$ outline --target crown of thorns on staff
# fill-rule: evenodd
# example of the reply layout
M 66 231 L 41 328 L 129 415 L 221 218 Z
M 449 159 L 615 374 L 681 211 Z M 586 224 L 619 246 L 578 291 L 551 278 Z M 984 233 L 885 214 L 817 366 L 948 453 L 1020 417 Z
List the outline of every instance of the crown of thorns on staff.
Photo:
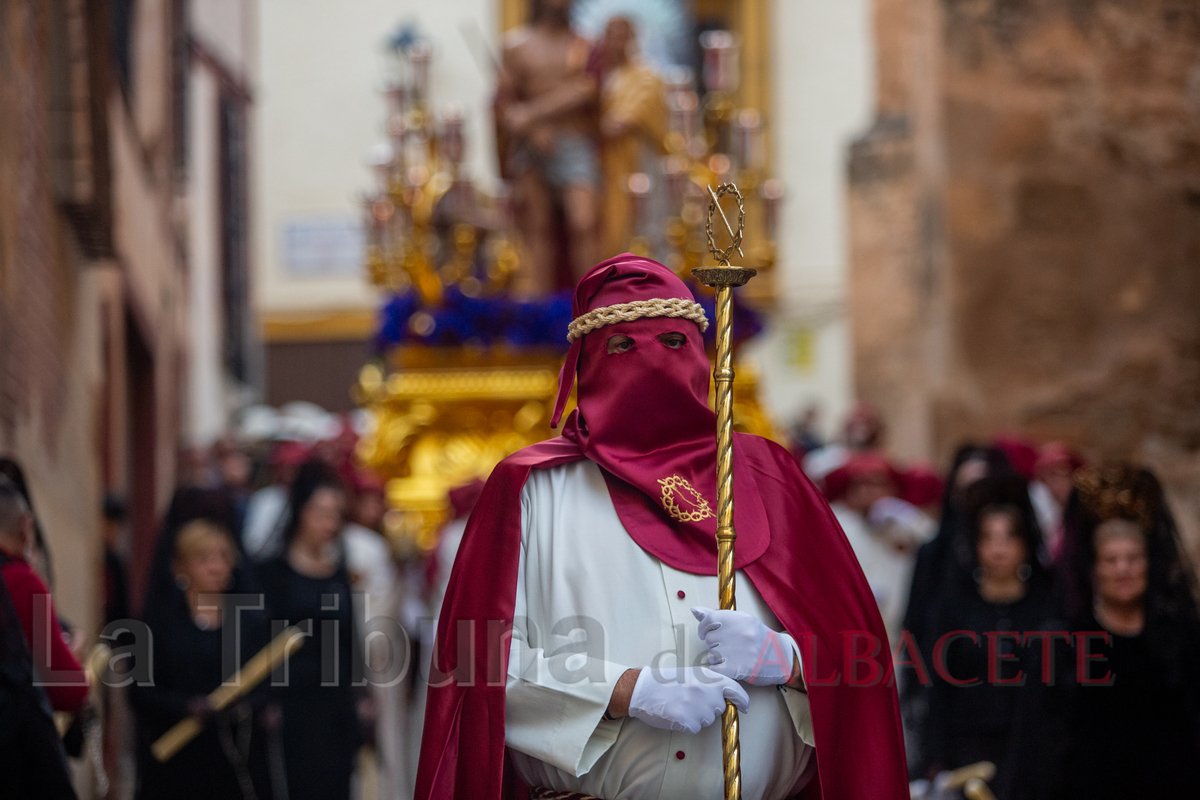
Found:
M 702 332 L 706 331 L 709 323 L 702 307 L 696 302 L 682 298 L 656 298 L 647 300 L 641 300 L 601 307 L 575 318 L 568 327 L 567 341 L 571 343 L 590 332 L 609 325 L 646 318 L 663 317 L 688 319 L 694 321 Z

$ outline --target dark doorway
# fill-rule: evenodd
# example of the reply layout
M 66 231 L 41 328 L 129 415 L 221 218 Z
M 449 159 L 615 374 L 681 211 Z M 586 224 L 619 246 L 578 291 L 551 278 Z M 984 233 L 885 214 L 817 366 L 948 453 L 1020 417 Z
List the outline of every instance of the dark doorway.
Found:
M 127 411 L 129 512 L 132 551 L 131 576 L 133 608 L 141 609 L 144 586 L 152 559 L 157 530 L 156 487 L 157 447 L 156 443 L 157 411 L 154 356 L 132 315 L 126 315 L 126 348 L 128 391 Z

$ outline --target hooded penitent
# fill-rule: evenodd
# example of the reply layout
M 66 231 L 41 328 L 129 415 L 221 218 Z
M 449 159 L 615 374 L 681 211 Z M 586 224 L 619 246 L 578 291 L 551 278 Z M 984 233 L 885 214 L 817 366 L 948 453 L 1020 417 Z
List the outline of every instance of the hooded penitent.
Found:
M 553 423 L 557 425 L 574 382 L 579 406 L 564 422 L 562 435 L 515 453 L 494 469 L 465 532 L 441 614 L 417 780 L 417 798 L 492 800 L 521 790 L 504 757 L 505 679 L 521 537 L 520 494 L 530 471 L 589 458 L 600 467 L 623 527 L 642 548 L 674 568 L 698 574 L 716 575 L 716 422 L 707 402 L 710 369 L 701 334 L 708 323 L 686 285 L 662 264 L 625 254 L 597 265 L 579 282 Z M 818 775 L 805 794 L 823 799 L 899 799 L 908 797 L 903 748 L 886 635 L 876 605 L 849 546 L 828 507 L 785 449 L 757 436 L 734 435 L 735 562 L 801 647 L 815 734 Z M 624 336 L 620 358 L 608 357 L 607 343 L 616 333 Z
M 673 567 L 697 574 L 716 574 L 716 418 L 707 401 L 711 370 L 701 335 L 709 323 L 687 287 L 670 270 L 654 262 L 625 255 L 603 263 L 584 276 L 576 290 L 570 333 L 572 344 L 560 377 L 560 389 L 552 423 L 557 425 L 573 382 L 577 383 L 578 410 L 567 419 L 562 435 L 578 445 L 583 455 L 601 466 L 612 498 L 625 528 L 641 547 Z M 736 566 L 740 568 L 762 556 L 769 539 L 762 502 L 744 465 L 744 455 L 735 453 L 735 488 Z M 632 340 L 618 359 L 607 355 L 607 341 L 616 334 Z M 668 334 L 684 334 L 686 342 L 663 342 Z

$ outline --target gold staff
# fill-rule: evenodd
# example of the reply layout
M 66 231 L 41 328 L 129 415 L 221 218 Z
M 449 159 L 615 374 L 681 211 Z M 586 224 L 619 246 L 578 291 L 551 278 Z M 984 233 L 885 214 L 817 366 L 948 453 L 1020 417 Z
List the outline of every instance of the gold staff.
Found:
M 271 674 L 273 670 L 303 644 L 305 636 L 297 627 L 289 626 L 253 657 L 227 682 L 208 695 L 209 705 L 215 711 L 220 711 L 246 694 Z M 180 721 L 155 741 L 150 749 L 158 761 L 163 762 L 169 759 L 194 738 L 202 730 L 202 721 L 196 717 L 190 716 Z
M 731 312 L 732 288 L 746 284 L 757 272 L 753 269 L 731 266 L 729 260 L 735 250 L 742 256 L 741 244 L 745 221 L 743 197 L 733 183 L 727 183 L 709 191 L 711 197 L 706 225 L 709 249 L 720 266 L 694 269 L 691 274 L 703 284 L 716 289 L 716 361 L 714 371 L 716 394 L 718 464 L 718 525 L 717 532 L 719 595 L 720 609 L 736 609 L 735 594 L 734 547 L 736 536 L 733 511 L 732 428 L 732 387 L 734 376 L 731 348 L 732 324 Z M 725 800 L 741 800 L 739 726 L 737 709 L 728 701 L 722 716 L 722 733 Z M 720 198 L 730 193 L 737 201 L 739 215 L 736 232 L 720 206 Z M 713 230 L 714 215 L 719 213 L 732 242 L 725 250 L 717 248 Z
M 964 796 L 969 800 L 996 800 L 995 796 L 988 787 L 987 782 L 993 779 L 996 773 L 996 768 L 994 763 L 987 761 L 983 761 L 959 768 L 945 775 L 945 781 L 939 775 L 939 785 L 948 792 L 955 789 L 961 789 Z

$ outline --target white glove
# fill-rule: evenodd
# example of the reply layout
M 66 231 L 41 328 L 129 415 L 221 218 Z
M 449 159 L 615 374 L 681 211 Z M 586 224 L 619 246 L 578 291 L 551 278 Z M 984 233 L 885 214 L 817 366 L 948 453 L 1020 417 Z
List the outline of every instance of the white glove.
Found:
M 695 607 L 690 610 L 699 622 L 698 636 L 707 644 L 709 665 L 715 671 L 737 681 L 744 681 L 754 685 L 777 685 L 787 683 L 791 678 L 795 656 L 795 643 L 791 636 L 771 630 L 750 613 L 733 610 L 718 610 L 702 607 Z
M 695 734 L 715 721 L 723 711 L 728 699 L 742 712 L 748 711 L 749 697 L 745 689 L 732 680 L 704 667 L 693 667 L 663 670 L 648 668 L 641 669 L 632 693 L 629 706 L 629 715 L 654 727 Z

